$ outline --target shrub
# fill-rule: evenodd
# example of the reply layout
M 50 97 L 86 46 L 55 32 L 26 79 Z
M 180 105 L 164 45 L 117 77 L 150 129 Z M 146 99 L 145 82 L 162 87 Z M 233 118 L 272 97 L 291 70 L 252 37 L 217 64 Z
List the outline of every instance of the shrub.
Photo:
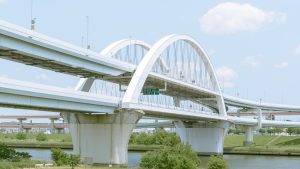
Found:
M 6 145 L 4 143 L 0 143 L 0 158 L 1 160 L 6 159 L 8 159 L 14 156 L 15 152 L 14 150 L 10 148 Z
M 0 160 L 6 160 L 17 161 L 21 161 L 23 159 L 30 159 L 31 157 L 31 155 L 29 153 L 25 152 L 17 152 L 13 149 L 8 147 L 8 146 L 3 143 L 0 143 Z
M 167 146 L 161 149 L 145 153 L 142 157 L 141 160 L 140 167 L 144 169 L 195 169 L 200 166 L 200 161 L 196 153 L 192 151 L 192 149 L 190 145 L 177 144 L 176 146 L 172 147 L 167 147 Z
M 52 148 L 51 150 L 52 154 L 51 155 L 52 159 L 58 167 L 59 166 L 67 165 L 71 166 L 72 169 L 74 169 L 74 167 L 78 166 L 78 165 L 80 162 L 80 156 L 78 155 L 71 154 L 69 155 L 64 152 L 60 149 L 56 148 Z
M 54 161 L 57 166 L 60 166 L 68 164 L 68 155 L 60 149 L 56 148 L 52 148 L 51 151 L 52 154 L 51 155 L 52 160 Z
M 47 139 L 47 138 L 46 134 L 45 134 L 41 132 L 36 135 L 36 140 L 39 141 L 46 141 Z
M 181 142 L 179 137 L 174 133 L 170 133 L 163 130 L 158 130 L 152 134 L 148 134 L 144 132 L 138 133 L 134 133 L 132 134 L 130 139 L 129 144 L 150 145 L 160 145 L 173 146 L 180 143 Z
M 17 138 L 15 139 L 21 140 L 25 140 L 27 137 L 28 136 L 24 133 L 17 133 L 15 137 Z
M 212 155 L 209 160 L 208 163 L 208 169 L 228 169 L 228 167 L 225 160 L 224 161 L 223 156 L 220 155 L 216 156 Z
M 80 156 L 78 155 L 70 154 L 68 158 L 68 163 L 71 168 L 74 169 L 74 167 L 78 166 L 80 162 Z

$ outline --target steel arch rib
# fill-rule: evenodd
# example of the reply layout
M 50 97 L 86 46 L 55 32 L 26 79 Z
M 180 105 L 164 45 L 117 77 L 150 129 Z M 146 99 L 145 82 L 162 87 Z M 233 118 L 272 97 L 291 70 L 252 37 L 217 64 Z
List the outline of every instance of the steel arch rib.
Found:
M 107 57 L 111 57 L 119 51 L 124 48 L 130 45 L 135 45 L 140 46 L 145 49 L 148 50 L 149 50 L 151 46 L 147 43 L 146 42 L 134 39 L 125 39 L 121 40 L 114 42 L 108 46 L 100 52 L 101 55 Z M 83 91 L 88 92 L 92 86 L 94 82 L 94 79 L 92 78 L 81 78 L 78 82 L 75 88 L 75 90 L 79 91 Z
M 124 105 L 132 103 L 138 103 L 138 99 L 139 95 L 148 76 L 153 66 L 158 59 L 161 53 L 168 47 L 175 42 L 179 40 L 183 40 L 191 44 L 193 48 L 202 52 L 204 57 L 205 64 L 207 64 L 207 66 L 208 70 L 212 77 L 212 80 L 217 89 L 217 93 L 218 91 L 220 93 L 220 97 L 218 99 L 219 110 L 220 114 L 226 116 L 225 106 L 222 94 L 218 83 L 217 78 L 212 65 L 210 61 L 208 56 L 198 42 L 196 41 L 192 38 L 186 35 L 180 35 L 172 34 L 161 39 L 157 42 L 153 46 L 144 57 L 138 66 L 131 80 L 122 100 L 122 105 Z
M 130 45 L 135 45 L 140 46 L 145 49 L 148 50 L 152 47 L 147 43 L 146 42 L 134 39 L 124 39 L 115 42 L 108 46 L 104 49 L 102 50 L 100 54 L 107 57 L 111 57 L 112 56 L 122 49 Z

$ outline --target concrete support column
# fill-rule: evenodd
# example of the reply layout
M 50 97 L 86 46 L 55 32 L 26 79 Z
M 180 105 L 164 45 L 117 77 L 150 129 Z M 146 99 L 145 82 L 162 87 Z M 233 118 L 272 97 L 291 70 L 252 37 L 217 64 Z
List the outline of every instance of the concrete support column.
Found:
M 261 109 L 257 109 L 258 121 L 258 125 L 257 130 L 261 129 L 262 127 L 262 110 Z
M 62 128 L 56 128 L 57 134 L 63 134 L 64 132 L 63 133 L 64 129 Z
M 229 122 L 217 122 L 206 124 L 208 123 L 188 122 L 184 122 L 180 121 L 175 123 L 176 128 L 176 132 L 180 137 L 182 142 L 186 144 L 190 144 L 191 145 L 193 150 L 197 152 L 199 154 L 207 155 L 214 154 L 221 154 L 223 153 L 223 149 L 224 139 L 227 132 L 229 126 Z
M 248 146 L 253 144 L 253 138 L 254 132 L 253 134 L 254 128 L 253 126 L 246 126 L 245 129 L 245 141 L 243 143 L 244 146 Z
M 87 159 L 95 164 L 109 165 L 109 164 L 113 165 L 126 166 L 128 162 L 127 154 L 128 148 L 128 144 L 131 133 L 140 118 L 141 118 L 143 114 L 142 112 L 125 110 L 123 111 L 116 112 L 113 114 L 106 114 L 92 115 L 86 114 L 64 113 L 63 118 L 68 122 L 72 138 L 73 146 L 73 150 L 76 154 L 80 154 L 82 159 Z
M 51 134 L 54 134 L 55 132 L 55 120 L 58 120 L 58 118 L 50 118 L 51 122 L 50 126 L 51 128 Z
M 25 132 L 28 133 L 30 132 L 31 128 L 25 128 Z
M 27 119 L 25 118 L 18 118 L 19 124 L 19 132 L 23 132 L 24 126 L 23 125 L 23 121 Z

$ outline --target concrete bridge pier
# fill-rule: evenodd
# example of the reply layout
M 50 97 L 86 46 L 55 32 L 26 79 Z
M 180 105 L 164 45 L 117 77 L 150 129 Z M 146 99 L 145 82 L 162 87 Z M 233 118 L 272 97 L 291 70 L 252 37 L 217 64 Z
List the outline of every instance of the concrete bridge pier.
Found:
M 245 126 L 245 141 L 243 143 L 244 146 L 248 146 L 253 144 L 253 139 L 255 127 L 253 126 Z
M 122 110 L 111 114 L 100 114 L 96 115 L 86 114 L 64 113 L 63 118 L 68 122 L 72 139 L 74 149 L 73 150 L 75 154 L 80 154 L 81 158 L 86 160 L 90 163 L 102 165 L 108 165 L 127 166 L 128 162 L 127 152 L 128 150 L 128 144 L 131 133 L 137 123 L 142 116 L 143 112 L 128 110 Z
M 64 128 L 56 128 L 56 133 L 59 134 L 64 134 L 65 132 L 64 133 Z
M 55 132 L 55 121 L 59 119 L 60 118 L 49 118 L 51 122 L 50 124 L 51 130 L 51 134 L 54 134 Z
M 221 154 L 223 153 L 223 149 L 224 139 L 226 134 L 229 127 L 229 123 L 224 121 L 212 122 L 213 123 L 207 122 L 203 123 L 197 122 L 186 122 L 180 121 L 175 123 L 176 128 L 176 132 L 180 137 L 182 142 L 186 144 L 190 144 L 191 145 L 193 150 L 197 152 L 199 154 L 205 155 L 216 154 Z
M 17 118 L 17 119 L 19 122 L 19 132 L 21 132 L 22 133 L 24 128 L 23 121 L 28 120 L 25 118 Z
M 25 132 L 28 133 L 30 132 L 31 128 L 25 128 Z

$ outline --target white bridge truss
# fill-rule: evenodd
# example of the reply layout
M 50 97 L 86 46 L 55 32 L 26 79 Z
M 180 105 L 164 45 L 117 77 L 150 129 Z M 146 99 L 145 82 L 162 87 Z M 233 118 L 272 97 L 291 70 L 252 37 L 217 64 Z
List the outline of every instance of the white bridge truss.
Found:
M 76 91 L 41 85 L 10 80 L 4 78 L 0 78 L 0 105 L 6 107 L 34 109 L 50 111 L 90 113 L 112 113 L 116 110 L 125 109 L 131 109 L 144 111 L 146 115 L 151 116 L 194 121 L 228 121 L 235 124 L 270 126 L 300 126 L 299 122 L 282 122 L 240 118 L 227 116 L 226 107 L 233 106 L 247 110 L 296 111 L 300 111 L 300 106 L 280 105 L 254 102 L 224 95 L 221 91 L 214 69 L 208 56 L 198 42 L 186 35 L 170 35 L 163 38 L 151 46 L 145 42 L 133 39 L 128 39 L 117 41 L 98 53 L 69 44 L 0 20 L 0 58 L 9 60 L 79 77 L 81 78 L 76 87 Z M 147 90 L 154 93 L 147 95 Z

